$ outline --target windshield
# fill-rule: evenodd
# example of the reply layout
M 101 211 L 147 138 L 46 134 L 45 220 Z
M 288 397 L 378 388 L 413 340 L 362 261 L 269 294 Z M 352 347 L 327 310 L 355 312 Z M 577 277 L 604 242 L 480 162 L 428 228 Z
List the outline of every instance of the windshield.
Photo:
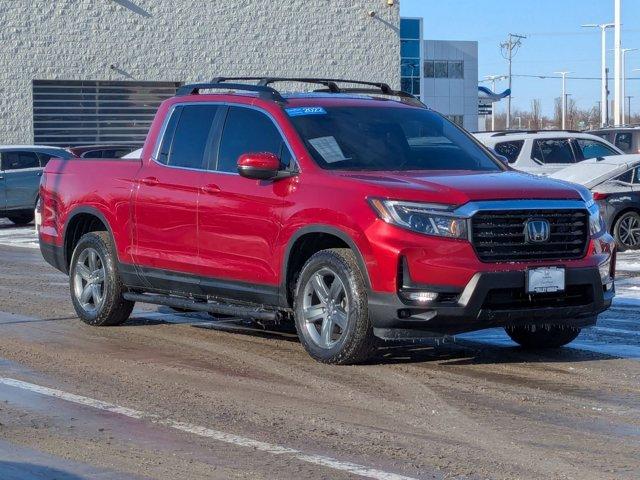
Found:
M 285 109 L 312 156 L 321 168 L 335 170 L 452 170 L 497 171 L 503 170 L 487 153 L 462 131 L 450 122 L 434 112 L 425 109 L 409 108 L 351 107 L 306 107 Z

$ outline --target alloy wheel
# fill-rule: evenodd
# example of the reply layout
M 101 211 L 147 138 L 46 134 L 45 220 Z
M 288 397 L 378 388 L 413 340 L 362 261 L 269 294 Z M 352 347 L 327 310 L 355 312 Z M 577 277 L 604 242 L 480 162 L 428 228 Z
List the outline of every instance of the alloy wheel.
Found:
M 636 247 L 640 246 L 640 222 L 636 215 L 631 214 L 624 217 L 620 220 L 619 233 L 620 240 L 626 247 Z
M 90 314 L 94 314 L 99 311 L 104 300 L 105 280 L 105 276 L 106 272 L 103 260 L 97 250 L 89 247 L 85 249 L 80 253 L 76 262 L 73 284 L 75 298 L 84 311 Z
M 347 294 L 344 284 L 335 272 L 329 268 L 323 267 L 312 275 L 305 286 L 303 300 L 303 314 L 304 324 L 309 337 L 317 346 L 326 349 L 330 349 L 339 342 L 346 330 L 348 321 L 349 309 Z

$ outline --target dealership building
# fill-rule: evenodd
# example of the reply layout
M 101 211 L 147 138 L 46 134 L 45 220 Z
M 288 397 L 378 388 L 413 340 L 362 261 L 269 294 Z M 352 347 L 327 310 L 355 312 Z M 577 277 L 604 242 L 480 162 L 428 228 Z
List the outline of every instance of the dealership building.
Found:
M 478 127 L 478 43 L 473 41 L 424 40 L 423 23 L 422 18 L 402 18 L 400 30 L 401 44 L 401 83 L 403 89 L 420 97 L 424 103 L 470 131 L 475 131 Z
M 190 0 L 34 0 L 0 3 L 0 65 L 0 144 L 31 143 L 66 146 L 82 144 L 111 143 L 142 144 L 159 102 L 173 95 L 181 83 L 208 81 L 219 76 L 268 76 L 344 78 L 384 82 L 416 94 L 428 105 L 471 131 L 477 128 L 477 43 L 424 40 L 422 18 L 400 18 L 398 1 L 386 0 L 232 0 L 221 2 Z
M 210 80 L 216 76 L 257 75 L 282 76 L 320 76 L 385 81 L 398 88 L 400 84 L 399 6 L 397 1 L 379 0 L 241 0 L 217 1 L 183 0 L 33 0 L 0 3 L 0 119 L 0 144 L 29 143 L 60 145 L 119 142 L 141 144 L 159 102 L 173 94 L 180 83 Z

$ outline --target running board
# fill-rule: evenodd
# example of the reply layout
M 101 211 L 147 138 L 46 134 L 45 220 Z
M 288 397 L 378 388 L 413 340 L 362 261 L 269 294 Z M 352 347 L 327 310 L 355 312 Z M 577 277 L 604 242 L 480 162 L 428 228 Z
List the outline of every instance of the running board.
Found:
M 212 303 L 165 295 L 149 294 L 142 294 L 127 292 L 123 294 L 124 299 L 131 301 L 159 305 L 188 310 L 207 312 L 224 315 L 268 321 L 276 321 L 278 318 L 278 312 L 244 306 L 228 304 Z

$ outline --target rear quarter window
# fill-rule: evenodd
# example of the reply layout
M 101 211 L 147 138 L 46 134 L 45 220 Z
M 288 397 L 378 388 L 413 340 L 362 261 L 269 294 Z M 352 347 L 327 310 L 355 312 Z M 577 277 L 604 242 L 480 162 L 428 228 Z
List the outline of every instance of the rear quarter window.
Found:
M 515 141 L 501 142 L 496 144 L 494 149 L 497 153 L 507 158 L 510 163 L 515 163 L 521 151 L 524 144 L 524 140 Z

